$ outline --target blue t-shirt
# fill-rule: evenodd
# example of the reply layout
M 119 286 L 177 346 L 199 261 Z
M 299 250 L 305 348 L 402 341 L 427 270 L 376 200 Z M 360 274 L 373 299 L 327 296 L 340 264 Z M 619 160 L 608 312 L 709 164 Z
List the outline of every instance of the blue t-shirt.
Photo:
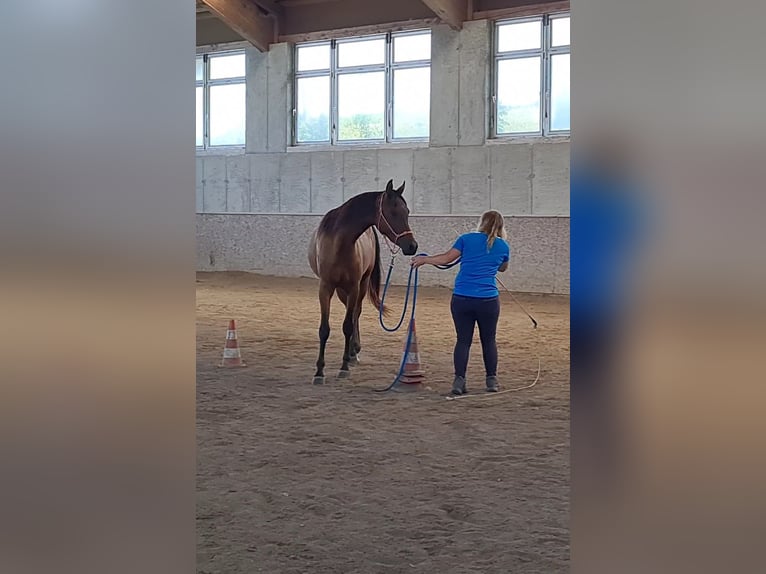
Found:
M 508 243 L 501 238 L 496 238 L 491 249 L 487 249 L 488 236 L 480 232 L 471 232 L 460 236 L 452 247 L 461 252 L 461 266 L 456 278 L 453 292 L 457 295 L 478 298 L 493 298 L 499 296 L 495 277 L 501 265 L 509 260 L 510 250 Z

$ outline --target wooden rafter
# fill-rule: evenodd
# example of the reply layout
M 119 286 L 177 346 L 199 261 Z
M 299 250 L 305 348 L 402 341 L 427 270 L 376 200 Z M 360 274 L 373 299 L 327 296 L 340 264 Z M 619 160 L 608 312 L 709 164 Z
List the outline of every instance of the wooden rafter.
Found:
M 487 19 L 510 18 L 541 15 L 541 14 L 570 11 L 570 4 L 569 0 L 548 2 L 519 6 L 510 8 L 481 11 L 476 11 L 473 15 L 474 19 Z
M 322 31 L 280 35 L 279 42 L 291 42 L 295 43 L 324 40 L 328 39 L 370 35 L 391 32 L 428 28 L 437 24 L 441 21 L 437 18 L 431 18 L 427 19 L 414 19 L 386 24 L 380 24 L 341 28 Z
M 275 23 L 273 19 L 263 13 L 253 0 L 201 0 L 209 9 L 232 30 L 248 41 L 261 51 L 268 51 L 269 45 L 275 41 Z
M 423 3 L 431 10 L 445 23 L 454 29 L 461 29 L 463 23 L 468 15 L 468 5 L 467 0 L 422 0 Z
M 274 0 L 255 0 L 255 3 L 259 5 L 263 9 L 273 16 L 281 19 L 284 15 L 284 8 Z
M 305 6 L 309 5 L 322 4 L 327 4 L 339 1 L 340 0 L 283 0 L 279 3 L 286 8 Z

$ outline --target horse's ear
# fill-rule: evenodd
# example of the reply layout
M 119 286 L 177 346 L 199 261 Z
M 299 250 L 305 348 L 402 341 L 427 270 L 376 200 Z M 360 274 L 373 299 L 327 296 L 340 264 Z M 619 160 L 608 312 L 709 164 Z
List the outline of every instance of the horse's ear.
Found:
M 397 190 L 396 188 L 396 194 L 397 192 L 400 196 L 402 194 L 405 188 L 405 184 L 404 180 L 402 184 Z
M 393 181 L 392 179 L 388 181 L 385 191 L 391 193 L 389 192 L 393 192 L 394 188 L 393 187 Z

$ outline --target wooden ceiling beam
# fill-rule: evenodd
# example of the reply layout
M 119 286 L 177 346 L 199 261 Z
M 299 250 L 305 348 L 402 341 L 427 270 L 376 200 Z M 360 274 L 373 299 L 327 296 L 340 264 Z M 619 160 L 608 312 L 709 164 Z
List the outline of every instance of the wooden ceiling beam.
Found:
M 286 8 L 305 6 L 309 5 L 333 3 L 340 0 L 283 0 L 279 3 Z
M 278 18 L 282 18 L 284 15 L 284 8 L 274 0 L 255 0 L 255 3 L 270 14 Z
M 468 15 L 468 4 L 467 0 L 422 0 L 422 2 L 440 18 L 443 22 L 447 24 L 453 29 L 458 30 L 462 28 L 463 23 Z
M 214 14 L 230 28 L 261 51 L 265 52 L 269 50 L 270 44 L 275 42 L 275 20 L 264 14 L 254 1 L 250 0 L 201 0 Z
M 427 19 L 414 19 L 386 24 L 380 24 L 331 29 L 331 30 L 279 35 L 279 42 L 290 42 L 297 43 L 360 36 L 419 29 L 426 29 L 438 24 L 440 21 L 436 18 L 431 18 Z
M 570 11 L 570 0 L 564 0 L 526 5 L 510 8 L 481 11 L 474 12 L 473 19 L 490 19 L 511 18 L 531 16 L 535 16 L 543 14 Z

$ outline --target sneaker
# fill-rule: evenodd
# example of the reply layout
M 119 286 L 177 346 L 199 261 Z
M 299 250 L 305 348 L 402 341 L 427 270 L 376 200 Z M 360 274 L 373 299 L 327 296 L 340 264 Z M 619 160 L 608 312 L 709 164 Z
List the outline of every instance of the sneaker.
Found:
M 496 376 L 488 376 L 486 379 L 486 388 L 487 392 L 498 392 L 499 388 L 498 382 Z
M 451 392 L 452 395 L 462 395 L 467 393 L 466 386 L 466 381 L 464 377 L 459 376 L 455 376 Z

